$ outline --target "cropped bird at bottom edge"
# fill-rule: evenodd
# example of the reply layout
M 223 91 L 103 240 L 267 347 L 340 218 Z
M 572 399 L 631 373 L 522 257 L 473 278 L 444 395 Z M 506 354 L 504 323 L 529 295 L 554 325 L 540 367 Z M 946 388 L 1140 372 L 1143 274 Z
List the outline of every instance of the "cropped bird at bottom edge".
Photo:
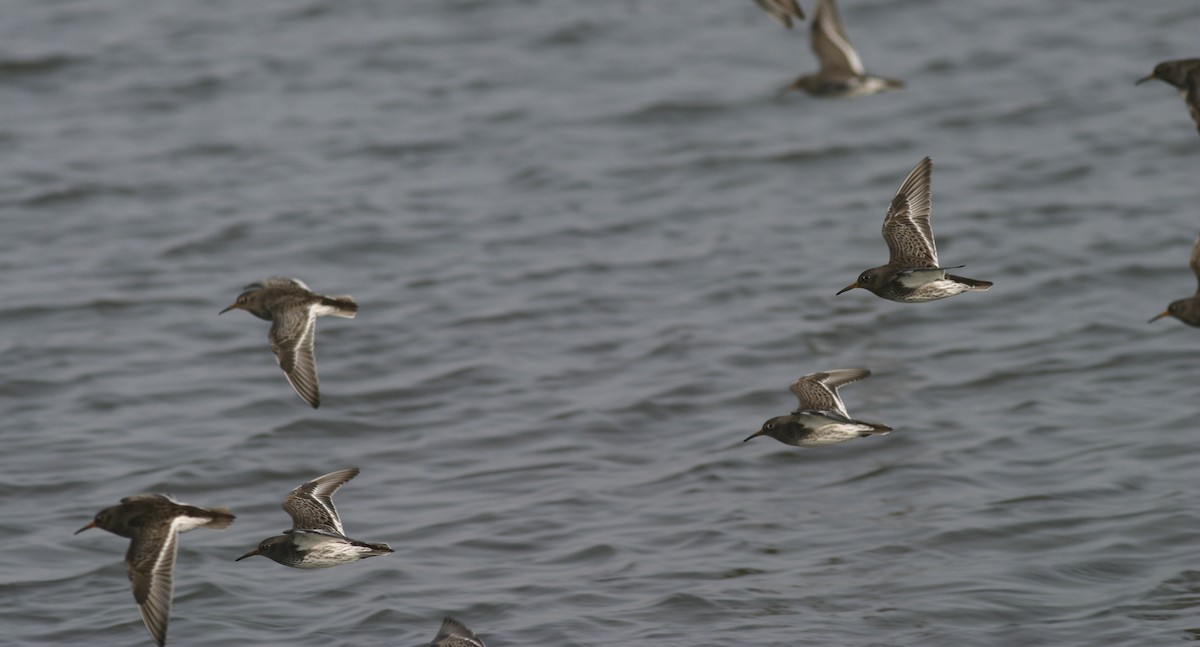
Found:
M 885 425 L 851 419 L 838 392 L 839 387 L 867 378 L 871 373 L 866 369 L 837 369 L 806 375 L 793 382 L 790 389 L 797 398 L 800 405 L 790 415 L 774 417 L 766 421 L 758 431 L 746 438 L 743 442 L 765 434 L 783 443 L 803 447 L 817 447 L 835 444 L 875 434 L 885 435 L 894 429 Z
M 795 90 L 802 90 L 813 96 L 833 98 L 851 98 L 870 95 L 904 87 L 902 81 L 867 74 L 859 55 L 850 43 L 834 0 L 819 0 L 811 22 L 810 33 L 810 46 L 818 61 L 819 67 L 816 73 L 802 76 L 780 91 L 781 96 Z
M 1184 59 L 1165 61 L 1156 65 L 1151 74 L 1138 80 L 1135 85 L 1154 79 L 1160 80 L 1176 88 L 1180 95 L 1184 100 L 1190 115 L 1198 131 L 1200 131 L 1200 58 L 1196 59 Z
M 450 617 L 446 616 L 430 647 L 486 647 L 482 641 L 465 625 Z
M 222 310 L 219 315 L 234 309 L 242 309 L 262 319 L 274 322 L 268 334 L 269 344 L 287 380 L 302 399 L 315 409 L 321 404 L 314 352 L 316 318 L 329 315 L 353 319 L 359 307 L 351 296 L 327 296 L 315 293 L 303 282 L 295 278 L 271 277 L 246 286 L 234 303 Z
M 326 568 L 346 564 L 373 556 L 386 555 L 395 552 L 385 543 L 370 543 L 352 539 L 345 535 L 340 518 L 332 501 L 332 495 L 343 485 L 359 473 L 359 468 L 345 468 L 313 479 L 292 490 L 280 505 L 293 520 L 293 527 L 279 535 L 262 540 L 256 548 L 236 559 L 240 561 L 250 556 L 261 555 L 285 566 L 305 569 Z
M 236 517 L 224 508 L 205 508 L 181 503 L 164 494 L 140 494 L 121 499 L 120 504 L 105 509 L 96 514 L 92 522 L 77 530 L 75 534 L 96 527 L 131 540 L 125 556 L 125 564 L 139 612 L 148 631 L 159 647 L 165 645 L 173 597 L 173 574 L 179 534 L 200 527 L 223 531 Z
M 925 156 L 908 175 L 892 200 L 883 224 L 882 233 L 890 252 L 889 261 L 886 265 L 863 271 L 855 282 L 837 292 L 838 295 L 855 288 L 863 288 L 882 298 L 903 303 L 917 303 L 941 299 L 967 291 L 984 291 L 992 287 L 993 283 L 949 274 L 944 270 L 958 267 L 940 267 L 930 222 L 931 202 L 931 159 Z
M 1189 263 L 1190 267 L 1197 278 L 1198 285 L 1196 293 L 1189 297 L 1176 300 L 1170 303 L 1168 308 L 1148 321 L 1150 323 L 1167 316 L 1173 317 L 1185 324 L 1195 327 L 1200 327 L 1200 237 L 1193 247 Z

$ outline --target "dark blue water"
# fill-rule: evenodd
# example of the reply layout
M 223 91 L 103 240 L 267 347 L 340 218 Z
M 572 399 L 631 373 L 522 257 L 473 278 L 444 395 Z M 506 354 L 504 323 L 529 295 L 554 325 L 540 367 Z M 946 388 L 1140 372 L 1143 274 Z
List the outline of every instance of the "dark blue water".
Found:
M 121 562 L 127 541 L 99 531 L 71 536 L 99 510 L 132 493 L 166 491 L 191 504 L 231 507 L 239 520 L 224 533 L 200 529 L 181 537 L 170 644 L 413 645 L 428 643 L 445 613 L 465 621 L 491 645 L 839 645 L 1166 645 L 1200 636 L 1197 495 L 1200 332 L 1170 320 L 1144 322 L 1197 287 L 1186 261 L 1199 227 L 1200 142 L 1181 99 L 1165 84 L 1132 85 L 1160 60 L 1195 56 L 1200 14 L 1191 3 L 844 0 L 841 13 L 869 71 L 907 80 L 906 90 L 847 102 L 774 94 L 814 65 L 804 27 L 786 33 L 748 2 L 213 1 L 13 0 L 0 11 L 0 413 L 0 585 L 5 593 L 0 643 L 148 645 Z M 942 261 L 995 288 L 913 307 L 839 289 L 887 258 L 879 227 L 894 190 L 921 156 L 933 156 L 933 222 Z M 354 295 L 361 307 L 357 320 L 321 319 L 317 349 L 324 406 L 309 410 L 285 383 L 266 345 L 267 324 L 238 311 L 217 317 L 245 284 L 268 275 L 297 276 L 322 293 Z M 363 471 L 336 496 L 348 534 L 393 545 L 396 554 L 325 571 L 290 570 L 264 559 L 232 560 L 289 524 L 278 502 L 300 482 L 348 465 Z M 892 434 L 809 451 L 746 436 L 795 405 L 787 384 L 816 370 L 863 366 L 875 374 L 843 391 L 850 414 L 896 427 Z

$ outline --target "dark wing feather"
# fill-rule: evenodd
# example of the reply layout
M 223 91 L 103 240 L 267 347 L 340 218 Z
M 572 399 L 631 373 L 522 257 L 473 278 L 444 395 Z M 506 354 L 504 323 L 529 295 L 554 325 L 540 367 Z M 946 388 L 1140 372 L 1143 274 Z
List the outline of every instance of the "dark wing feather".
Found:
M 1190 115 L 1200 132 L 1200 68 L 1191 70 L 1187 75 L 1184 86 L 1184 99 Z
M 466 626 L 452 618 L 447 616 L 443 621 L 438 633 L 430 647 L 485 647 L 484 643 Z
M 901 263 L 915 267 L 938 267 L 936 247 L 930 223 L 931 201 L 931 159 L 927 156 L 912 170 L 899 189 L 890 206 L 883 224 L 882 233 L 890 253 L 890 263 Z
M 149 528 L 134 534 L 127 552 L 125 561 L 134 597 L 145 626 L 158 645 L 162 647 L 165 643 L 173 595 L 173 569 L 176 557 L 178 533 L 176 528 L 177 518 L 169 526 L 165 525 L 161 527 L 162 532 L 148 532 Z
M 275 317 L 269 335 L 270 346 L 285 376 L 298 395 L 314 408 L 318 408 L 320 403 L 319 386 L 314 351 L 316 316 L 314 304 L 305 309 L 283 309 L 275 313 Z
M 282 503 L 282 507 L 293 520 L 293 529 L 307 529 L 332 531 L 344 536 L 342 525 L 331 496 L 344 484 L 356 476 L 361 471 L 357 468 L 346 468 L 316 478 L 292 490 Z
M 866 369 L 836 369 L 807 375 L 796 380 L 790 387 L 799 402 L 798 410 L 836 411 L 844 416 L 850 417 L 838 393 L 840 387 L 870 376 L 870 371 Z
M 1200 238 L 1198 238 L 1192 250 L 1189 262 L 1190 267 L 1196 276 L 1198 283 L 1197 294 L 1200 294 Z
M 793 27 L 792 19 L 803 20 L 804 16 L 803 11 L 796 0 L 755 0 L 756 4 L 774 20 L 789 30 Z
M 860 59 L 846 35 L 839 12 L 833 0 L 819 0 L 810 28 L 810 45 L 819 62 L 821 74 L 842 77 L 857 77 L 864 75 L 864 69 Z

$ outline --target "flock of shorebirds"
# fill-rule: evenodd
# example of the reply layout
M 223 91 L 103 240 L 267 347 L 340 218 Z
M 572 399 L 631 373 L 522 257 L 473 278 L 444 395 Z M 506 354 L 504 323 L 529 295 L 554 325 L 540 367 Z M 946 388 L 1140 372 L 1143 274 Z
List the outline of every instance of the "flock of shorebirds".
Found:
M 119 504 L 102 510 L 76 534 L 95 526 L 131 540 L 124 560 L 137 606 L 148 631 L 160 647 L 165 644 L 173 594 L 173 572 L 179 533 L 200 527 L 219 530 L 228 527 L 236 517 L 226 509 L 186 505 L 164 494 L 141 494 L 122 499 Z M 860 287 L 882 298 L 903 303 L 920 303 L 991 288 L 991 282 L 962 277 L 946 272 L 962 266 L 941 266 L 930 223 L 932 162 L 927 156 L 908 174 L 890 203 L 881 231 L 889 251 L 888 263 L 864 271 L 838 294 Z M 313 409 L 320 406 L 320 395 L 314 352 L 316 319 L 325 315 L 354 318 L 359 307 L 351 296 L 322 296 L 297 279 L 274 277 L 250 284 L 222 313 L 238 308 L 272 323 L 268 336 L 269 344 L 289 384 Z M 324 474 L 293 489 L 281 504 L 291 518 L 293 527 L 265 540 L 235 561 L 259 554 L 287 567 L 310 569 L 332 567 L 394 552 L 387 544 L 361 541 L 347 537 L 331 496 L 360 472 L 355 467 Z M 870 376 L 867 368 L 825 370 L 801 377 L 790 386 L 800 405 L 792 413 L 767 420 L 748 440 L 765 435 L 791 446 L 819 447 L 892 431 L 890 426 L 851 419 L 837 389 Z M 811 23 L 810 44 L 819 62 L 819 71 L 798 78 L 783 91 L 800 90 L 822 97 L 858 97 L 903 87 L 901 81 L 868 75 L 848 39 L 834 0 L 818 0 Z M 1178 88 L 1200 130 L 1200 58 L 1163 62 L 1138 83 L 1156 78 Z M 1197 239 L 1189 263 L 1199 282 L 1195 295 L 1174 301 L 1152 320 L 1170 316 L 1200 328 L 1200 243 Z M 463 624 L 446 616 L 430 647 L 484 647 L 484 643 Z M 805 16 L 796 0 L 754 0 L 768 15 L 789 29 Z

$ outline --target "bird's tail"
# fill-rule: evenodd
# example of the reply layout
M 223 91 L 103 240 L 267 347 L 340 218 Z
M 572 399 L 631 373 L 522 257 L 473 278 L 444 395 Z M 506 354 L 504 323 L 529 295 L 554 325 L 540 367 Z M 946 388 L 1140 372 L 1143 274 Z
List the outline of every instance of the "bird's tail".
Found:
M 872 428 L 869 430 L 860 432 L 860 436 L 867 436 L 876 434 L 881 435 L 885 435 L 894 430 L 893 428 L 881 424 L 857 421 Z
M 389 554 L 394 552 L 387 543 L 370 543 L 358 541 L 352 541 L 352 544 L 357 547 L 364 549 L 367 554 L 364 557 L 383 555 Z
M 323 297 L 321 304 L 326 309 L 324 314 L 347 318 L 355 318 L 358 308 L 357 304 L 351 296 L 344 295 L 339 296 Z
M 984 291 L 992 287 L 993 283 L 988 281 L 977 280 L 954 275 L 946 274 L 946 278 L 968 286 L 968 291 Z
M 210 529 L 219 530 L 227 528 L 235 519 L 235 515 L 230 512 L 227 508 L 221 507 L 215 508 L 203 508 L 204 512 L 212 519 L 203 526 Z

